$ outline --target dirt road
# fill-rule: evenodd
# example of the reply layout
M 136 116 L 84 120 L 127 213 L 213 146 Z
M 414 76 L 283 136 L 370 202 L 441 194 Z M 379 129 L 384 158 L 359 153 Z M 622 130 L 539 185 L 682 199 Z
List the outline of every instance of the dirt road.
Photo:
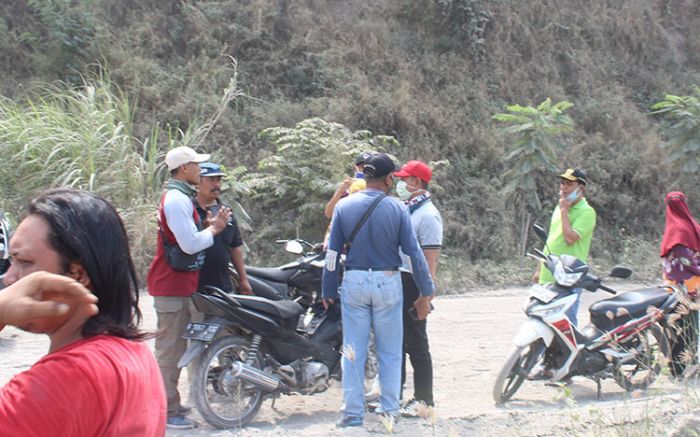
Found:
M 694 385 L 673 383 L 664 375 L 647 391 L 628 394 L 611 381 L 603 383 L 603 398 L 597 401 L 595 382 L 578 377 L 565 389 L 546 386 L 541 382 L 526 382 L 507 408 L 495 407 L 491 393 L 494 380 L 511 347 L 511 342 L 524 318 L 522 307 L 526 299 L 525 288 L 514 288 L 470 293 L 435 298 L 435 312 L 431 314 L 428 326 L 435 370 L 434 384 L 437 418 L 435 426 L 422 419 L 403 419 L 394 428 L 394 434 L 403 436 L 540 435 L 599 435 L 604 431 L 610 435 L 628 435 L 626 430 L 641 427 L 649 430 L 645 435 L 667 435 L 670 429 L 691 411 L 700 407 L 699 393 Z M 270 401 L 265 402 L 254 422 L 244 429 L 223 431 L 213 429 L 194 415 L 201 423 L 195 431 L 168 431 L 169 436 L 205 435 L 224 436 L 270 436 L 283 435 L 314 436 L 337 435 L 362 436 L 388 433 L 385 428 L 373 415 L 368 416 L 364 428 L 341 431 L 334 428 L 341 402 L 341 392 L 339 383 L 325 393 L 307 397 L 301 396 L 281 397 L 272 410 Z M 44 336 L 32 335 L 7 327 L 0 335 L 0 354 L 3 366 L 0 370 L 0 384 L 7 382 L 12 375 L 27 368 L 46 352 L 48 343 Z M 152 300 L 144 293 L 141 304 L 147 329 L 153 329 L 155 322 Z M 608 297 L 604 292 L 585 293 L 579 318 L 587 323 L 587 308 L 593 300 Z M 182 377 L 181 388 L 186 397 L 188 390 L 186 377 Z M 616 285 L 621 290 L 635 288 L 634 284 Z

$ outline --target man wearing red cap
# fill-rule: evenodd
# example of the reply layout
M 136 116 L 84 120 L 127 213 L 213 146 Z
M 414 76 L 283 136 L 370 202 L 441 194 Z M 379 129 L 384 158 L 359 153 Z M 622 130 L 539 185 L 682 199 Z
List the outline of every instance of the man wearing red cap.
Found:
M 434 406 L 432 385 L 433 381 L 432 362 L 427 334 L 427 315 L 430 310 L 431 297 L 420 296 L 413 276 L 411 262 L 404 256 L 401 270 L 404 296 L 403 316 L 404 330 L 404 353 L 402 367 L 402 388 L 406 378 L 406 353 L 410 358 L 414 373 L 414 397 L 402 407 L 401 414 L 405 417 L 417 417 L 421 402 L 429 406 Z M 432 201 L 427 187 L 433 175 L 430 167 L 421 161 L 414 160 L 406 163 L 395 175 L 401 179 L 397 184 L 396 189 L 398 195 L 408 206 L 412 223 L 417 239 L 426 259 L 432 279 L 436 283 L 436 274 L 439 255 L 443 237 L 442 218 Z

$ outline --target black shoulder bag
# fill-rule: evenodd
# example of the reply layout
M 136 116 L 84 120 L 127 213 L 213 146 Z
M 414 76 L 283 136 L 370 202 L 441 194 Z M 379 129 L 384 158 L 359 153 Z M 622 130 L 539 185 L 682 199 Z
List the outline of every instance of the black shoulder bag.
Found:
M 386 197 L 386 194 L 382 194 L 375 199 L 358 222 L 345 244 L 346 253 L 349 253 L 353 242 L 357 234 L 369 217 L 378 204 Z

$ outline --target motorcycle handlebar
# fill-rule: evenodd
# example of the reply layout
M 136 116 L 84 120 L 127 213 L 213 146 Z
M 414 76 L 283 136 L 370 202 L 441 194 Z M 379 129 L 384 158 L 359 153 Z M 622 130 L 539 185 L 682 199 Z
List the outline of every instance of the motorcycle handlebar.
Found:
M 616 290 L 613 289 L 606 286 L 602 284 L 599 284 L 599 289 L 603 290 L 611 294 L 615 295 L 617 294 Z

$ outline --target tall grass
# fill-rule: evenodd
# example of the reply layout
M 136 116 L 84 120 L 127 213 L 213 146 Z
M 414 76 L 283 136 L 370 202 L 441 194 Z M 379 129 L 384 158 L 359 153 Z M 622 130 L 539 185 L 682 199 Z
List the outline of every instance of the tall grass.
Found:
M 181 145 L 199 146 L 203 143 L 230 103 L 242 94 L 237 84 L 237 64 L 232 60 L 233 73 L 218 106 L 211 117 L 200 122 L 190 122 L 185 132 L 167 125 L 165 129 L 155 124 L 144 139 L 139 139 L 134 132 L 135 106 L 122 91 L 113 84 L 106 72 L 94 76 L 78 87 L 64 83 L 39 85 L 20 102 L 0 97 L 0 189 L 1 207 L 19 217 L 28 200 L 45 189 L 57 187 L 70 187 L 92 191 L 110 200 L 120 212 L 130 237 L 132 255 L 142 279 L 154 251 L 156 234 L 155 207 L 168 173 L 164 163 L 165 150 Z M 248 189 L 239 185 L 233 187 L 235 191 Z
M 92 191 L 109 199 L 121 212 L 130 235 L 137 260 L 142 271 L 147 247 L 152 245 L 149 236 L 155 234 L 151 221 L 154 200 L 164 180 L 163 151 L 158 147 L 159 129 L 154 128 L 149 138 L 141 142 L 132 133 L 133 105 L 121 92 L 113 87 L 108 77 L 104 75 L 77 87 L 63 83 L 37 86 L 23 101 L 16 102 L 5 98 L 0 99 L 0 194 L 4 202 L 4 208 L 20 216 L 28 200 L 39 192 L 52 187 L 70 187 Z

